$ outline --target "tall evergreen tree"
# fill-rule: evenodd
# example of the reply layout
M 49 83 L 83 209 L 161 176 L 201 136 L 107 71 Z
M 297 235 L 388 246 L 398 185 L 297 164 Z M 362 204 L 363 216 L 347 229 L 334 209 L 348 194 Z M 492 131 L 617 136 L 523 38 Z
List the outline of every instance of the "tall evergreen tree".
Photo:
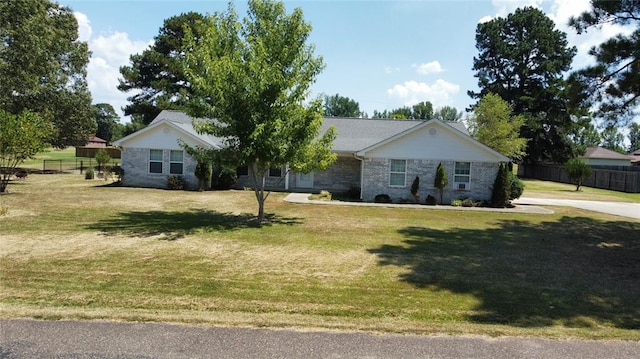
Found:
M 619 34 L 607 40 L 598 46 L 591 49 L 590 54 L 595 58 L 596 64 L 573 73 L 571 79 L 585 99 L 587 106 L 594 105 L 598 107 L 597 115 L 607 121 L 607 125 L 623 125 L 637 114 L 636 109 L 640 103 L 640 1 L 631 1 L 591 0 L 592 9 L 570 20 L 570 25 L 574 27 L 579 34 L 586 32 L 591 28 L 607 24 L 630 25 L 634 30 L 629 34 Z
M 478 24 L 476 32 L 476 46 L 479 52 L 478 56 L 474 58 L 473 68 L 478 79 L 479 92 L 467 92 L 471 97 L 479 100 L 489 93 L 495 93 L 510 104 L 515 115 L 523 115 L 526 120 L 520 131 L 520 135 L 528 140 L 527 154 L 524 160 L 527 164 L 551 159 L 561 162 L 571 154 L 571 144 L 567 137 L 572 126 L 570 106 L 564 94 L 566 85 L 563 76 L 569 68 L 577 49 L 568 46 L 565 33 L 555 29 L 555 24 L 541 11 L 532 7 L 524 7 L 517 10 L 505 18 L 499 17 L 487 22 Z
M 118 89 L 124 92 L 138 90 L 134 95 L 128 98 L 130 102 L 124 109 L 125 115 L 132 115 L 135 124 L 133 130 L 147 125 L 164 109 L 184 109 L 185 99 L 192 93 L 190 84 L 185 77 L 181 62 L 185 52 L 183 44 L 185 34 L 184 29 L 189 27 L 191 36 L 197 39 L 202 35 L 197 24 L 204 19 L 204 15 L 194 12 L 189 12 L 166 19 L 158 34 L 155 38 L 154 44 L 140 54 L 135 54 L 130 57 L 131 64 L 120 68 L 121 77 Z

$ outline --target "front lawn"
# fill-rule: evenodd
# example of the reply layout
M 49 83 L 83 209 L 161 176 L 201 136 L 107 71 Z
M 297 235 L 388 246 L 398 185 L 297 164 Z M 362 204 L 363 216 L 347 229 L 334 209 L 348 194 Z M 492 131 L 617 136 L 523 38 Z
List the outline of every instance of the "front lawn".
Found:
M 11 181 L 8 194 L 0 196 L 0 204 L 10 211 L 0 218 L 0 318 L 32 317 L 46 319 L 100 319 L 134 321 L 160 321 L 210 325 L 285 327 L 308 329 L 361 330 L 378 332 L 512 335 L 640 340 L 640 222 L 576 209 L 557 207 L 554 215 L 530 215 L 502 213 L 289 204 L 281 201 L 285 194 L 272 193 L 266 207 L 272 221 L 259 229 L 250 221 L 257 208 L 252 191 L 194 192 L 112 187 L 100 180 L 86 181 L 82 175 L 33 175 L 22 181 Z

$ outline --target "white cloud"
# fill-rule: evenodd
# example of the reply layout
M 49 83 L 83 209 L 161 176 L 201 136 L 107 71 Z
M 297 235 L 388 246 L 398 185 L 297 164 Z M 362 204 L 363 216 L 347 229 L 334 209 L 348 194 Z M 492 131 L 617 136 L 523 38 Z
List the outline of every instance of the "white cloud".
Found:
M 93 37 L 89 19 L 86 15 L 78 12 L 74 13 L 79 25 L 80 40 L 89 42 L 89 49 L 92 53 L 87 69 L 87 82 L 93 98 L 93 103 L 110 103 L 123 119 L 122 107 L 128 104 L 127 98 L 134 93 L 123 93 L 117 89 L 120 76 L 119 67 L 129 64 L 130 55 L 140 53 L 150 45 L 153 41 L 135 41 L 129 38 L 129 34 L 122 32 L 114 32 Z
M 430 85 L 424 82 L 407 81 L 402 84 L 398 84 L 386 91 L 389 98 L 396 101 L 403 106 L 411 106 L 423 101 L 430 101 L 435 108 L 453 104 L 453 95 L 459 92 L 461 86 L 439 79 Z
M 91 37 L 92 31 L 88 17 L 84 14 L 79 12 L 74 12 L 74 15 L 78 23 L 79 40 L 83 42 L 89 41 Z
M 440 73 L 444 71 L 444 70 L 441 65 L 438 61 L 432 61 L 432 62 L 420 64 L 413 64 L 412 67 L 415 68 L 417 73 L 422 75 L 426 75 L 436 73 Z

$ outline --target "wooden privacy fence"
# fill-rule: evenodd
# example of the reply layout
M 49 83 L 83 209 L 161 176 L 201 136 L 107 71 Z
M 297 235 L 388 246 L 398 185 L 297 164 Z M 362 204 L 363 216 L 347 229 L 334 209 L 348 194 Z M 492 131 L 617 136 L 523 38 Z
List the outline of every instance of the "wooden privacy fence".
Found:
M 105 149 L 111 158 L 117 158 L 117 159 L 121 158 L 121 152 L 120 148 L 116 147 L 76 147 L 76 157 L 87 157 L 94 158 L 96 153 L 101 149 Z
M 590 177 L 581 183 L 584 186 L 612 190 L 631 193 L 640 193 L 640 166 L 592 166 L 592 173 Z M 518 176 L 525 178 L 532 178 L 564 183 L 573 183 L 567 176 L 563 165 L 520 165 L 518 168 Z

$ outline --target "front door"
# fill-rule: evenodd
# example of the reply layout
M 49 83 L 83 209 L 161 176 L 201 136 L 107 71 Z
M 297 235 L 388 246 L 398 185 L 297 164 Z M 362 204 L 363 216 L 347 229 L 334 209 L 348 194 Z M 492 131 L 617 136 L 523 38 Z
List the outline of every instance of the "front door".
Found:
M 313 184 L 314 180 L 313 172 L 311 172 L 307 174 L 298 173 L 296 179 L 296 187 L 299 188 L 313 188 Z

